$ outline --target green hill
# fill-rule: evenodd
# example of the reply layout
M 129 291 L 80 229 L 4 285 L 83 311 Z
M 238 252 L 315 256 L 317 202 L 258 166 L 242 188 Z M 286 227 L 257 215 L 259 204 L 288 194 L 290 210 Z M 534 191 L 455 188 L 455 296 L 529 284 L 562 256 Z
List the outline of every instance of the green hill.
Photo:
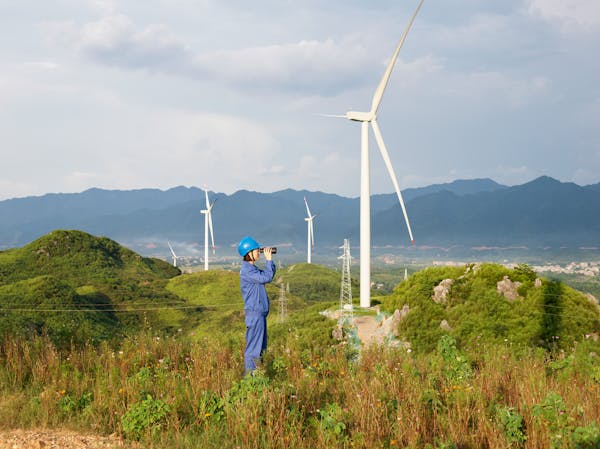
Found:
M 212 270 L 178 276 L 170 280 L 167 286 L 167 290 L 178 296 L 191 305 L 196 306 L 200 313 L 191 332 L 198 338 L 231 336 L 244 337 L 244 307 L 239 285 L 239 273 L 228 271 L 220 271 Z M 307 302 L 303 298 L 294 293 L 285 292 L 289 320 L 287 324 L 306 321 Z M 269 324 L 277 327 L 279 319 L 279 303 L 281 282 L 287 279 L 278 272 L 274 283 L 267 284 L 267 290 L 271 303 L 271 312 L 269 316 Z M 314 318 L 318 317 L 318 311 L 314 310 Z M 290 292 L 294 282 L 290 281 Z
M 565 349 L 586 338 L 597 336 L 600 332 L 600 318 L 598 306 L 581 293 L 557 281 L 540 278 L 525 264 L 512 269 L 494 264 L 484 264 L 459 267 L 431 267 L 418 272 L 398 285 L 392 294 L 382 299 L 382 309 L 390 313 L 408 304 L 410 310 L 398 327 L 400 338 L 409 341 L 413 349 L 426 352 L 434 349 L 440 337 L 448 333 L 461 344 L 471 346 L 491 342 L 511 345 L 516 348 L 537 347 L 548 349 Z M 443 281 L 450 286 L 445 298 L 434 301 L 434 289 Z M 499 284 L 512 287 L 513 299 L 499 291 Z
M 291 265 L 280 270 L 277 273 L 278 282 L 289 283 L 290 292 L 306 301 L 339 301 L 340 293 L 341 273 L 321 265 L 302 263 Z M 358 282 L 353 279 L 352 284 L 353 289 L 358 293 Z
M 156 259 L 145 258 L 107 238 L 93 236 L 84 232 L 56 230 L 23 247 L 0 252 L 0 338 L 9 334 L 48 333 L 56 342 L 67 343 L 68 338 L 75 341 L 98 340 L 136 330 L 145 325 L 155 326 L 161 329 L 173 329 L 185 325 L 183 310 L 172 307 L 185 305 L 183 300 L 165 289 L 168 279 L 180 274 L 179 270 L 167 263 Z

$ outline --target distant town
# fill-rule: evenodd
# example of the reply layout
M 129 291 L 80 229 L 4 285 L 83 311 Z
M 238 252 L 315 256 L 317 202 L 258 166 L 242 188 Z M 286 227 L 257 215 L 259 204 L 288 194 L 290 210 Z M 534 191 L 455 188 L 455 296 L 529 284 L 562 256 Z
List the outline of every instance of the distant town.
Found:
M 561 264 L 530 265 L 533 270 L 538 273 L 545 273 L 570 274 L 582 275 L 591 277 L 600 275 L 600 261 L 591 261 L 587 262 L 572 262 Z M 466 262 L 448 261 L 433 261 L 433 266 L 457 266 L 464 265 Z M 513 268 L 518 264 L 512 263 L 502 263 L 508 268 Z

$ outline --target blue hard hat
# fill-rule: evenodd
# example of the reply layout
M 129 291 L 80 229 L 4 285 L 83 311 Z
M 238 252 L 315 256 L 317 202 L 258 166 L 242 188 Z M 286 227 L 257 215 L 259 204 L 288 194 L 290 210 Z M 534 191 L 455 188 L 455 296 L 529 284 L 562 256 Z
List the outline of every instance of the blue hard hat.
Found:
M 255 240 L 251 237 L 246 237 L 242 238 L 238 245 L 238 253 L 243 257 L 251 251 L 260 248 L 260 244 Z

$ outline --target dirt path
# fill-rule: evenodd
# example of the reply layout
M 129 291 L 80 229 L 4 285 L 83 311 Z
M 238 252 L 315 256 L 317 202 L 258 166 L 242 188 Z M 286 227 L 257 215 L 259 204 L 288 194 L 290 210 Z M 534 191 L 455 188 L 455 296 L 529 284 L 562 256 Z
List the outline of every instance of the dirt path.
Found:
M 358 337 L 364 346 L 368 346 L 373 343 L 378 344 L 382 343 L 383 339 L 382 336 L 377 333 L 377 329 L 378 329 L 380 325 L 373 316 L 361 316 L 354 319 L 354 324 L 357 328 L 357 333 Z
M 54 429 L 50 430 L 46 429 L 37 429 L 35 430 L 0 430 L 0 449 L 118 449 L 132 449 L 134 446 L 124 442 L 115 435 L 107 436 L 89 435 L 83 434 L 68 430 Z

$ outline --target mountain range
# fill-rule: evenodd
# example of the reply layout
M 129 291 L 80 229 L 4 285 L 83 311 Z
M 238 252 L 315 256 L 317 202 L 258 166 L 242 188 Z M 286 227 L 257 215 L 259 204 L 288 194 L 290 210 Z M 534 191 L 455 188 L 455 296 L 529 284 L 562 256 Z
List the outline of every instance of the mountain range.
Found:
M 506 247 L 557 248 L 600 247 L 600 184 L 581 186 L 544 176 L 524 184 L 508 187 L 487 179 L 462 180 L 402 191 L 418 247 Z M 204 243 L 204 220 L 199 211 L 204 208 L 204 192 L 197 188 L 180 186 L 168 190 L 146 189 L 124 191 L 93 188 L 80 193 L 64 194 L 59 193 L 0 201 L 0 250 L 24 245 L 55 229 L 77 229 L 96 235 L 106 236 L 147 255 L 163 251 L 168 239 L 179 249 L 200 254 Z M 316 253 L 336 251 L 346 237 L 357 245 L 359 238 L 359 199 L 345 197 L 334 194 L 286 189 L 278 192 L 264 193 L 241 190 L 230 195 L 210 192 L 210 200 L 217 202 L 213 210 L 213 219 L 218 253 L 222 255 L 234 255 L 236 243 L 245 235 L 251 235 L 264 244 L 280 245 L 287 254 L 303 253 L 306 246 L 305 197 L 315 215 L 315 249 Z M 376 247 L 396 246 L 409 247 L 410 242 L 396 194 L 372 195 L 371 203 L 372 223 L 372 244 Z

